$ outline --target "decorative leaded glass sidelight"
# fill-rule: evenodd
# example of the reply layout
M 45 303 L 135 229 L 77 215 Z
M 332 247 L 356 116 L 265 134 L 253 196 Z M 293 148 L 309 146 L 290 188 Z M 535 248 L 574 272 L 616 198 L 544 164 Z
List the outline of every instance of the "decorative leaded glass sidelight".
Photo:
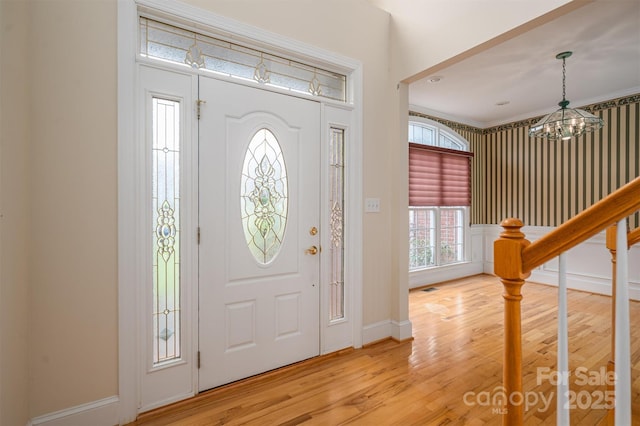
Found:
M 329 169 L 330 181 L 330 223 L 331 243 L 330 247 L 331 267 L 330 296 L 330 320 L 336 320 L 344 317 L 344 211 L 344 129 L 331 128 L 329 145 L 330 153 Z
M 242 224 L 248 248 L 257 261 L 262 264 L 266 264 L 273 260 L 279 251 L 284 237 L 287 219 L 288 197 L 288 181 L 286 167 L 281 148 L 275 136 L 270 130 L 264 128 L 256 132 L 248 146 L 243 164 L 241 179 L 241 212 Z
M 180 358 L 180 237 L 179 177 L 180 149 L 180 105 L 178 101 L 164 99 L 153 97 L 152 102 L 152 161 L 153 267 L 153 306 L 152 310 L 153 350 L 153 365 Z

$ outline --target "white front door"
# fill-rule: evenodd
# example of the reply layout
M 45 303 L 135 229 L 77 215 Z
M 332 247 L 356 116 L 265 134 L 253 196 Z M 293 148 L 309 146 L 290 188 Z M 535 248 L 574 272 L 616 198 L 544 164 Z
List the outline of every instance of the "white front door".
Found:
M 204 390 L 319 355 L 319 253 L 320 145 L 320 103 L 200 76 L 199 98 L 202 102 L 199 125 L 200 179 L 199 209 L 200 235 L 199 262 L 199 349 L 200 353 L 199 390 Z

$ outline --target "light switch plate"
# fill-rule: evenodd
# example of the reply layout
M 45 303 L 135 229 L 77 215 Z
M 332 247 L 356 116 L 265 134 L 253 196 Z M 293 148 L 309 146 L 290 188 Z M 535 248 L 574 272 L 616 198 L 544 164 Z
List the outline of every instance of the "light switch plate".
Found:
M 380 199 L 378 198 L 366 198 L 365 201 L 365 212 L 369 212 L 374 213 L 380 212 Z

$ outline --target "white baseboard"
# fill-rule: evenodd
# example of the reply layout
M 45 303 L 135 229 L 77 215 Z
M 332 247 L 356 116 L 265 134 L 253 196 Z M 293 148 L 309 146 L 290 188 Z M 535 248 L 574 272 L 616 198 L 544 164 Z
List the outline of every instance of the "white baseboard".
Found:
M 408 320 L 400 322 L 390 320 L 385 320 L 373 324 L 367 325 L 363 327 L 363 343 L 364 345 L 386 339 L 390 337 L 397 340 L 402 341 L 412 337 L 412 323 Z
M 373 324 L 365 325 L 363 328 L 362 336 L 363 338 L 363 345 L 375 342 L 392 336 L 392 325 L 391 320 L 385 320 Z
M 116 395 L 107 398 L 51 413 L 33 418 L 28 424 L 35 426 L 41 425 L 46 426 L 113 426 L 119 424 L 119 399 Z
M 391 337 L 399 341 L 403 341 L 412 338 L 412 323 L 408 320 L 400 322 L 395 321 L 391 321 Z

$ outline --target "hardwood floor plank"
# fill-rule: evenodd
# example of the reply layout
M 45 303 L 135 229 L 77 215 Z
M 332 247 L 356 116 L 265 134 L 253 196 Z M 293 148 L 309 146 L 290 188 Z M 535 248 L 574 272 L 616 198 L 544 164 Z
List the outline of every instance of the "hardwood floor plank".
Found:
M 388 340 L 333 356 L 322 357 L 201 394 L 192 400 L 140 416 L 131 426 L 186 425 L 367 425 L 501 425 L 500 404 L 491 403 L 498 396 L 502 382 L 503 332 L 503 311 L 502 286 L 496 277 L 481 275 L 438 285 L 434 291 L 412 290 L 409 295 L 410 311 L 414 340 L 400 343 Z M 549 377 L 556 369 L 557 288 L 527 282 L 523 288 L 523 385 L 529 401 L 524 418 L 524 425 L 554 425 L 556 413 L 556 389 Z M 589 372 L 597 372 L 608 364 L 610 347 L 610 297 L 574 291 L 568 291 L 569 318 L 570 389 L 585 401 L 606 390 L 606 386 L 578 381 L 579 367 Z M 632 327 L 632 407 L 635 425 L 640 425 L 640 327 Z M 571 425 L 596 425 L 605 417 L 606 410 L 580 403 L 571 412 Z M 631 324 L 638 324 L 640 319 L 640 302 L 630 302 Z

